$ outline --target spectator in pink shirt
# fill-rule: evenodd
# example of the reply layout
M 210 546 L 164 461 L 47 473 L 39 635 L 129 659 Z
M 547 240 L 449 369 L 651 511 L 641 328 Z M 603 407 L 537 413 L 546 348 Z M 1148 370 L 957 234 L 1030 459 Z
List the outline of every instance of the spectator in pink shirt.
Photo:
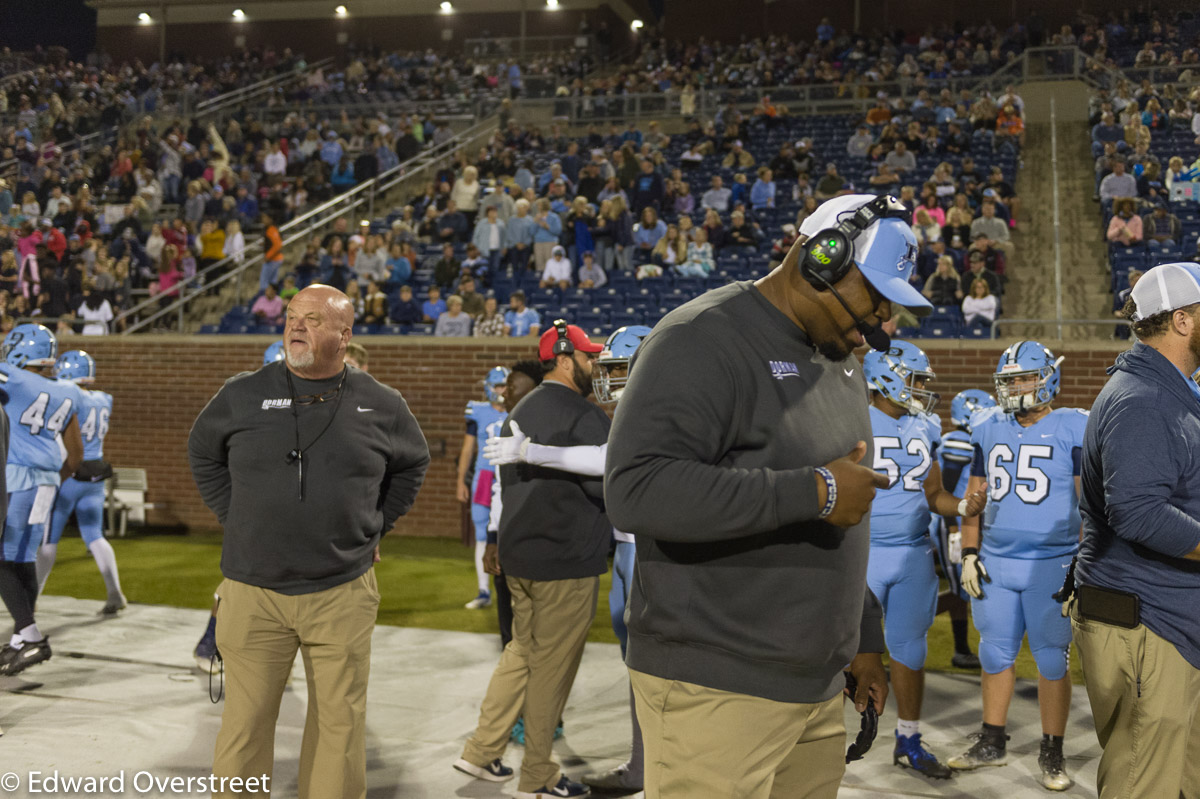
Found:
M 258 297 L 252 305 L 251 312 L 258 320 L 260 324 L 282 324 L 284 305 L 282 298 L 277 294 L 273 284 L 268 283 L 265 288 L 264 293 Z

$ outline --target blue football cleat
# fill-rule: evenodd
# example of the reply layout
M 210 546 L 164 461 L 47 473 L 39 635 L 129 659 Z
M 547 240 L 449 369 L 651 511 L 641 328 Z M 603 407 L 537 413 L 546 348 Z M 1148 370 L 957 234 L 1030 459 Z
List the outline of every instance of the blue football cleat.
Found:
M 894 765 L 912 769 L 928 777 L 936 779 L 948 779 L 953 771 L 946 765 L 941 762 L 922 745 L 920 733 L 909 736 L 902 736 L 897 731 L 893 759 Z

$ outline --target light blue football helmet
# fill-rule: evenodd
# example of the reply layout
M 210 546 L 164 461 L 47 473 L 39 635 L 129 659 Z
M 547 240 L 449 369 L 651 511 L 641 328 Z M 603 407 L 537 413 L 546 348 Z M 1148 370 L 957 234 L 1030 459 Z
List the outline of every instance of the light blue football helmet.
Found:
M 995 399 L 985 391 L 977 389 L 967 389 L 956 395 L 953 399 L 950 406 L 950 417 L 953 424 L 967 432 L 971 432 L 970 419 L 975 412 L 988 408 L 996 407 L 997 403 Z
M 92 384 L 95 380 L 95 360 L 83 350 L 71 350 L 60 355 L 54 365 L 54 375 L 57 379 L 70 381 L 79 384 Z
M 593 372 L 593 388 L 599 402 L 609 404 L 617 402 L 623 392 L 628 380 L 630 361 L 642 342 L 652 331 L 650 327 L 643 325 L 633 325 L 619 328 L 610 335 L 597 359 Z
M 44 325 L 27 323 L 16 326 L 6 335 L 0 348 L 4 359 L 8 364 L 18 368 L 29 366 L 54 366 L 57 354 L 57 340 L 55 334 Z
M 923 386 L 937 377 L 930 367 L 927 355 L 917 345 L 901 340 L 893 340 L 890 348 L 886 352 L 870 351 L 864 356 L 863 363 L 864 374 L 871 389 L 880 392 L 892 402 L 904 408 L 909 414 L 932 413 L 938 402 L 940 396 Z
M 488 373 L 484 380 L 484 391 L 488 401 L 495 404 L 499 404 L 502 400 L 507 378 L 512 370 L 503 366 L 495 366 Z
M 1027 340 L 1012 344 L 1000 357 L 994 376 L 997 404 L 1006 413 L 1019 413 L 1050 404 L 1060 391 L 1061 378 L 1059 368 L 1064 358 L 1060 356 L 1056 359 L 1053 353 L 1037 341 Z
M 284 340 L 278 340 L 270 345 L 264 352 L 263 359 L 263 366 L 277 361 L 285 360 Z

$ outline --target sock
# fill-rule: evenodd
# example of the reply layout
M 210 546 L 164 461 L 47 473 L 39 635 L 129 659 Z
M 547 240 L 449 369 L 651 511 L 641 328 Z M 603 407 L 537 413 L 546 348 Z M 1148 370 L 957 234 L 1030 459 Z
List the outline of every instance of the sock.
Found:
M 13 649 L 19 649 L 23 647 L 25 642 L 19 633 L 14 633 L 10 638 L 9 646 Z
M 40 642 L 44 637 L 35 624 L 31 624 L 19 631 L 19 636 L 23 642 L 27 643 Z
M 631 751 L 627 772 L 631 778 L 636 778 L 638 785 L 642 784 L 644 780 L 644 748 L 641 730 L 638 722 L 633 692 L 631 687 L 630 692 L 630 707 L 633 733 Z
M 968 621 L 964 619 L 951 620 L 955 652 L 959 654 L 971 654 L 968 638 Z
M 908 720 L 898 719 L 896 730 L 899 735 L 905 737 L 909 737 L 919 733 L 920 729 L 920 724 L 919 720 Z
M 123 595 L 120 586 L 115 553 L 107 539 L 99 538 L 87 546 L 93 557 L 105 583 L 108 597 L 114 600 Z
M 483 558 L 486 546 L 486 542 L 476 541 L 475 552 L 475 564 L 477 573 L 478 585 L 478 590 L 482 593 L 489 593 L 489 576 L 484 569 Z
M 1006 748 L 1007 735 L 1005 733 L 1005 725 L 991 725 L 983 722 L 982 727 L 983 735 L 987 740 L 998 748 L 1002 750 Z
M 1061 753 L 1064 739 L 1063 736 L 1056 736 L 1047 734 L 1043 734 L 1042 739 L 1042 743 L 1052 750 L 1057 751 Z
M 29 597 L 25 583 L 24 570 L 20 567 L 27 565 L 8 561 L 0 561 L 0 598 L 14 621 L 14 630 L 19 630 L 33 623 L 34 619 L 33 604 Z M 33 585 L 36 593 L 36 578 Z
M 38 588 L 38 595 L 42 592 L 47 579 L 55 563 L 57 550 L 57 544 L 44 543 L 38 549 L 36 559 L 36 573 Z

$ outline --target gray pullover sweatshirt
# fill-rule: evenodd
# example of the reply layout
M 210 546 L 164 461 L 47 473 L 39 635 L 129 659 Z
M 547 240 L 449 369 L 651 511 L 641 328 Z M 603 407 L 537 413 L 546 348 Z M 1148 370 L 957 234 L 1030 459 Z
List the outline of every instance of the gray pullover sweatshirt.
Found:
M 881 608 L 865 584 L 869 544 L 868 517 L 846 530 L 819 520 L 813 469 L 848 454 L 858 441 L 872 440 L 865 383 L 856 359 L 833 363 L 817 354 L 802 331 L 747 281 L 711 291 L 669 314 L 638 349 L 609 441 L 605 486 L 606 508 L 614 526 L 637 535 L 637 567 L 629 609 L 628 667 L 656 676 L 784 702 L 811 703 L 828 700 L 844 687 L 840 672 L 858 652 L 883 652 Z
M 297 407 L 299 420 L 293 418 L 284 362 L 276 362 L 229 379 L 196 419 L 188 443 L 191 469 L 202 498 L 224 527 L 221 567 L 224 577 L 292 596 L 324 590 L 357 578 L 372 567 L 374 547 L 400 516 L 408 512 L 423 481 L 430 458 L 425 438 L 400 393 L 351 366 L 339 398 Z M 318 382 L 292 377 L 297 397 L 333 391 L 341 378 L 340 374 Z M 287 460 L 295 446 L 297 425 L 303 455 L 304 499 L 298 497 L 298 465 Z

